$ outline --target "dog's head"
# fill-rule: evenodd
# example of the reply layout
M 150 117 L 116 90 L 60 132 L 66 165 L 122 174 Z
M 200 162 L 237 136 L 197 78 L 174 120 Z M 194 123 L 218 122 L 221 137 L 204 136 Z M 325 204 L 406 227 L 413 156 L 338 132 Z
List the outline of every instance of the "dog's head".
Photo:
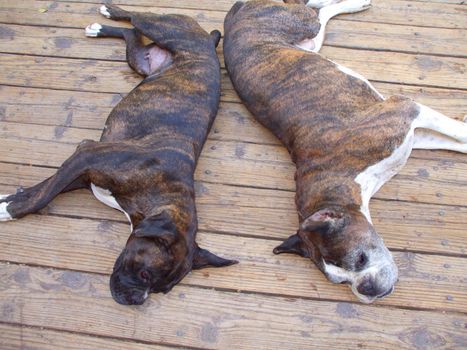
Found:
M 227 15 L 224 22 L 225 32 L 235 36 L 235 32 L 241 32 L 243 40 L 249 37 L 244 35 L 244 31 L 247 30 L 255 40 L 273 41 L 276 42 L 282 40 L 291 43 L 297 43 L 302 41 L 307 38 L 312 38 L 316 36 L 320 29 L 320 25 L 316 11 L 311 8 L 304 6 L 304 2 L 298 1 L 284 1 L 287 3 L 282 3 L 265 0 L 253 0 L 255 1 L 241 2 L 236 2 Z
M 372 225 L 358 209 L 332 206 L 318 210 L 303 220 L 297 233 L 289 238 L 281 245 L 275 248 L 274 253 L 292 253 L 311 258 L 318 267 L 332 283 L 349 283 L 352 291 L 362 302 L 370 303 L 391 293 L 398 278 L 398 271 L 391 254 Z
M 233 260 L 229 260 L 218 257 L 204 249 L 199 248 L 194 242 L 188 242 L 185 235 L 179 231 L 171 216 L 164 210 L 161 214 L 144 219 L 134 230 L 120 256 L 116 261 L 110 280 L 110 288 L 114 300 L 121 304 L 128 305 L 141 305 L 147 298 L 149 293 L 168 292 L 191 270 L 211 266 L 227 266 L 237 262 Z

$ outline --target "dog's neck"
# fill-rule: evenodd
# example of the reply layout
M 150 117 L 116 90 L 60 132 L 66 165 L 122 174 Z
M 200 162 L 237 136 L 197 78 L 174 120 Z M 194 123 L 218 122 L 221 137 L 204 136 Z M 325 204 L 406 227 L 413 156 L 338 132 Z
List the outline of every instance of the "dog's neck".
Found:
M 359 210 L 362 205 L 361 190 L 360 185 L 356 183 L 353 176 L 336 172 L 329 170 L 317 170 L 305 172 L 299 167 L 297 167 L 296 178 L 296 195 L 295 200 L 299 215 L 301 221 L 318 210 L 327 207 L 337 206 L 346 208 Z

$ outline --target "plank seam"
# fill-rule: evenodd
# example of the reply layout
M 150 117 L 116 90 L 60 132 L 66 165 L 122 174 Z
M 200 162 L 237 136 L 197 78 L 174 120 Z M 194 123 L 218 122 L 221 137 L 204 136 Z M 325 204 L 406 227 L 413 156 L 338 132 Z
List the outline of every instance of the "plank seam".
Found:
M 300 296 L 290 295 L 286 295 L 277 293 L 250 291 L 245 290 L 221 287 L 204 286 L 202 285 L 191 283 L 191 284 L 180 282 L 179 285 L 189 288 L 208 290 L 212 290 L 225 293 L 234 294 L 257 295 L 273 299 L 281 298 L 282 299 L 296 299 L 320 302 L 325 302 L 336 303 L 343 302 L 360 306 L 365 305 L 355 300 L 347 300 Z M 111 274 L 95 272 L 91 272 L 84 270 L 73 269 L 60 267 L 58 268 L 53 266 L 30 263 L 19 263 L 0 259 L 0 264 L 29 267 L 43 269 L 50 269 L 56 271 L 65 271 L 82 273 L 106 277 L 110 276 Z M 467 312 L 459 311 L 455 311 L 450 309 L 434 308 L 433 309 L 427 308 L 420 308 L 400 305 L 382 305 L 377 303 L 370 306 L 373 307 L 378 307 L 386 309 L 401 309 L 420 312 L 430 312 L 441 311 L 453 315 L 467 315 Z
M 48 330 L 63 333 L 86 336 L 91 338 L 95 338 L 113 340 L 117 340 L 123 343 L 132 343 L 144 345 L 159 345 L 176 349 L 204 350 L 205 348 L 192 347 L 188 347 L 184 345 L 180 345 L 172 343 L 157 342 L 153 342 L 141 340 L 134 340 L 131 338 L 127 338 L 115 336 L 109 336 L 88 332 L 84 332 L 74 331 L 47 326 L 39 326 L 22 323 L 14 322 L 9 322 L 0 320 L 0 324 L 8 325 L 13 326 L 19 328 L 27 328 L 41 330 Z

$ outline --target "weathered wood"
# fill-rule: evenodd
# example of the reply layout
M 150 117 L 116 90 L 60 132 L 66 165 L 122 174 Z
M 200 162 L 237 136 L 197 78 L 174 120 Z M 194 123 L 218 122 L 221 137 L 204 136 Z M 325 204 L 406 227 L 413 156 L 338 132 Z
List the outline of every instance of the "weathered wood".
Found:
M 284 148 L 276 145 L 266 145 L 208 139 L 201 157 L 196 175 L 202 181 L 269 188 L 293 191 L 295 187 L 293 176 L 295 168 Z M 453 161 L 453 159 L 435 160 L 413 157 L 397 176 L 375 198 L 393 199 L 444 204 L 462 204 L 463 196 L 461 189 L 467 185 L 465 178 L 467 164 L 463 155 L 450 152 L 443 152 L 464 161 Z M 58 167 L 73 153 L 78 143 L 85 138 L 98 140 L 101 130 L 95 130 L 47 126 L 26 127 L 21 123 L 0 122 L 0 134 L 8 151 L 0 156 L 0 161 Z M 30 154 L 33 148 L 37 154 Z
M 86 3 L 64 3 L 56 1 L 43 1 L 25 0 L 21 1 L 7 0 L 3 0 L 0 9 L 0 22 L 2 23 L 60 27 L 76 28 L 80 28 L 84 29 L 88 24 L 97 22 L 103 24 L 112 25 L 116 25 L 115 21 L 106 18 L 99 14 L 99 8 L 102 4 L 98 1 L 92 4 Z M 179 14 L 191 16 L 206 30 L 210 31 L 215 29 L 222 30 L 225 12 L 215 11 L 205 11 L 199 8 L 189 9 L 162 7 L 123 6 L 123 8 L 134 11 L 149 12 L 153 12 L 159 14 Z M 127 22 L 119 22 L 118 26 L 130 26 Z
M 108 277 L 77 272 L 2 265 L 0 284 L 0 306 L 4 311 L 0 317 L 4 321 L 36 326 L 46 324 L 50 327 L 109 336 L 118 334 L 121 338 L 211 348 L 229 348 L 234 344 L 237 349 L 253 348 L 260 349 L 284 348 L 293 349 L 314 347 L 322 348 L 331 346 L 335 349 L 361 348 L 382 349 L 411 349 L 415 347 L 447 349 L 462 348 L 465 344 L 465 316 L 430 312 L 380 308 L 349 304 L 245 294 L 179 286 L 166 295 L 153 296 L 145 305 L 131 308 L 116 304 L 110 297 L 108 287 Z
M 95 93 L 61 90 L 8 86 L 0 86 L 0 120 L 30 124 L 51 125 L 83 128 L 102 129 L 105 121 L 112 108 L 119 102 L 123 94 L 111 93 Z M 277 139 L 259 125 L 240 102 L 228 79 L 224 74 L 222 103 L 213 129 L 219 132 L 211 133 L 210 138 L 229 140 L 238 140 L 257 143 L 280 144 Z M 467 92 L 456 90 L 417 87 L 379 83 L 374 84 L 386 97 L 397 94 L 406 95 L 447 115 L 461 120 L 467 110 Z M 236 103 L 223 103 L 231 101 Z
M 265 238 L 284 239 L 296 230 L 298 223 L 292 192 L 205 183 L 198 181 L 196 189 L 199 224 L 199 229 L 234 234 L 241 234 Z M 376 228 L 384 238 L 387 245 L 391 248 L 419 251 L 467 255 L 465 239 L 465 223 L 467 219 L 467 208 L 439 205 L 420 204 L 407 202 L 385 201 L 374 199 L 371 204 L 371 210 Z M 78 191 L 70 194 L 61 195 L 41 212 L 68 216 L 127 221 L 121 213 L 107 208 L 95 200 L 88 191 Z M 0 183 L 8 183 L 0 186 L 0 193 L 14 193 L 18 185 L 28 186 L 52 174 L 53 169 L 48 169 L 0 163 L 0 179 Z
M 340 19 L 350 21 L 360 21 L 429 27 L 452 28 L 466 28 L 465 13 L 465 6 L 459 5 L 452 5 L 442 6 L 438 3 L 421 2 L 406 0 L 373 0 L 371 10 L 353 14 L 340 16 Z M 65 3 L 46 1 L 34 2 L 30 0 L 25 1 L 3 0 L 4 4 L 0 12 L 0 23 L 35 24 L 49 25 L 54 23 L 59 26 L 81 27 L 87 25 L 86 20 L 94 22 L 98 19 L 102 20 L 96 12 L 98 6 L 95 2 L 91 4 L 71 2 Z M 156 7 L 154 2 L 144 0 L 145 2 L 137 2 L 148 6 L 121 6 L 126 9 L 138 11 L 145 11 L 159 13 L 177 13 L 189 15 L 201 22 L 216 23 L 217 29 L 221 30 L 225 14 L 236 0 L 227 1 L 223 0 L 214 2 L 207 0 L 192 2 L 187 6 L 188 1 L 184 1 L 183 5 L 169 0 L 163 0 L 156 5 L 168 7 Z M 38 12 L 40 8 L 47 9 L 45 13 Z M 125 4 L 130 2 L 125 0 Z M 210 10 L 205 11 L 199 9 Z
M 399 51 L 413 53 L 437 54 L 449 56 L 467 56 L 467 48 L 465 31 L 452 29 L 415 27 L 363 22 L 356 22 L 332 20 L 327 28 L 325 45 L 376 50 Z M 85 36 L 83 29 L 27 26 L 23 25 L 0 24 L 0 31 L 5 34 L 0 36 L 0 52 L 8 53 L 29 54 L 60 57 L 83 58 L 114 60 L 126 60 L 124 43 L 121 39 L 107 38 L 91 39 Z M 222 50 L 222 40 L 218 47 L 219 54 Z
M 33 350 L 58 350 L 62 349 L 77 350 L 94 350 L 98 349 L 113 350 L 119 350 L 123 349 L 134 350 L 164 350 L 173 349 L 172 347 L 150 344 L 145 344 L 129 341 L 124 341 L 110 338 L 106 338 L 52 330 L 41 327 L 32 327 L 10 324 L 0 324 L 0 332 L 1 336 L 0 343 L 1 350 L 35 349 Z M 112 336 L 118 336 L 117 333 Z
M 155 3 L 154 5 L 154 1 L 148 0 L 112 0 L 112 3 L 116 4 L 125 5 L 152 6 L 157 5 L 158 6 L 168 7 L 187 8 L 196 8 L 210 10 L 219 10 L 228 11 L 231 7 L 237 0 L 219 0 L 213 3 L 209 0 L 199 0 L 195 5 L 193 1 L 185 0 L 175 2 L 168 0 L 158 0 L 156 5 Z M 460 0 L 412 0 L 413 3 L 414 1 L 421 2 L 428 2 L 448 4 L 453 4 L 464 5 L 466 1 Z M 92 3 L 96 0 L 59 0 L 62 2 L 75 2 Z
M 98 61 L 93 60 L 22 56 L 11 54 L 0 54 L 0 63 L 4 69 L 0 77 L 0 84 L 97 92 L 128 93 L 141 79 L 124 62 Z M 434 87 L 465 88 L 467 81 L 464 72 L 467 59 L 447 57 L 440 57 L 399 53 L 347 49 L 335 47 L 323 47 L 323 54 L 328 57 L 362 74 L 371 80 L 394 83 L 415 84 L 421 84 Z
M 42 265 L 110 275 L 115 260 L 125 243 L 128 235 L 128 225 L 104 220 L 91 220 L 32 215 L 17 222 L 5 224 L 0 234 L 0 260 L 27 264 Z M 307 259 L 289 255 L 274 256 L 272 250 L 279 242 L 265 239 L 238 237 L 220 234 L 211 234 L 201 231 L 198 235 L 199 244 L 222 256 L 239 259 L 240 265 L 226 269 L 214 269 L 194 272 L 187 278 L 183 280 L 184 284 L 240 290 L 244 291 L 335 300 L 355 301 L 355 298 L 346 285 L 334 285 L 327 281 L 322 273 Z M 466 259 L 462 258 L 395 252 L 394 255 L 400 270 L 400 278 L 394 295 L 377 303 L 382 305 L 405 306 L 467 312 L 467 295 L 463 292 L 467 287 L 467 281 L 464 277 L 464 267 Z M 39 231 L 34 229 L 41 226 Z

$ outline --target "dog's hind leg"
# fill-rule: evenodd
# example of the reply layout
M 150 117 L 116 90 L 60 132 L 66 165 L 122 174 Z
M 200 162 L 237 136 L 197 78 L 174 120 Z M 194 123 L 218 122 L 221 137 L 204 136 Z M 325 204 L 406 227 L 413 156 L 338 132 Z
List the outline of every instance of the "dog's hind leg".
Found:
M 414 140 L 413 149 L 445 150 L 449 150 L 462 153 L 467 153 L 467 143 L 463 143 L 459 142 L 454 139 L 444 135 L 431 130 L 425 129 L 415 129 L 415 135 Z
M 112 37 L 124 39 L 127 45 L 126 50 L 127 61 L 131 68 L 141 75 L 145 77 L 151 74 L 158 69 L 168 66 L 172 62 L 170 54 L 165 50 L 158 47 L 154 44 L 144 45 L 142 41 L 142 34 L 135 28 L 131 29 L 109 26 L 95 23 L 86 27 L 85 32 L 88 37 Z
M 455 120 L 444 115 L 428 107 L 418 103 L 416 104 L 420 107 L 418 119 L 417 117 L 416 127 L 424 128 L 432 130 L 452 138 L 462 143 L 467 143 L 467 123 Z
M 43 208 L 59 194 L 65 192 L 88 187 L 86 179 L 86 172 L 89 165 L 83 156 L 84 154 L 80 149 L 79 145 L 77 150 L 71 157 L 67 159 L 54 175 L 42 182 L 34 186 L 25 189 L 19 188 L 16 194 L 6 195 L 0 196 L 0 221 L 5 221 L 20 218 L 28 214 L 36 212 Z
M 306 6 L 319 9 L 319 13 L 318 16 L 321 27 L 317 36 L 310 40 L 309 39 L 298 45 L 300 47 L 306 50 L 311 51 L 316 53 L 320 51 L 324 41 L 326 26 L 328 22 L 331 18 L 341 14 L 359 12 L 368 9 L 371 5 L 371 0 L 345 0 L 341 1 L 331 0 L 311 0 L 306 3 Z

